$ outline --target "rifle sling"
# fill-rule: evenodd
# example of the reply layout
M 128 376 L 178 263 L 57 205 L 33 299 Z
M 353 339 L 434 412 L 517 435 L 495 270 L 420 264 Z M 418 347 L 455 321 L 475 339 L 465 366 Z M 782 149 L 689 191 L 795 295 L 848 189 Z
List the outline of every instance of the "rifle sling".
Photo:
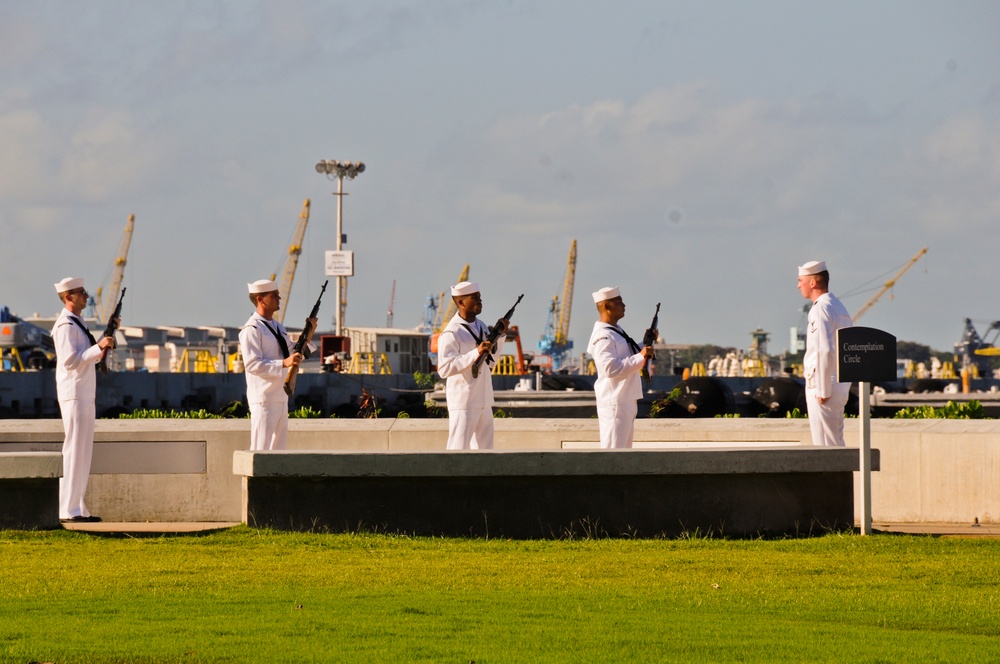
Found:
M 92 347 L 98 343 L 89 330 L 77 317 L 73 316 L 68 316 L 70 320 L 80 328 L 81 328 L 86 335 Z

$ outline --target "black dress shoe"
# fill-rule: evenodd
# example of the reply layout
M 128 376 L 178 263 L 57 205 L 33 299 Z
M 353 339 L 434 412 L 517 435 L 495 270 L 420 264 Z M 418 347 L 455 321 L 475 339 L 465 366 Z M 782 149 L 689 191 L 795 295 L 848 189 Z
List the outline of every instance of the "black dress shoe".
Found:
M 91 515 L 87 517 L 84 517 L 85 522 L 96 523 L 102 522 L 102 520 L 99 516 L 93 515 Z
M 77 515 L 69 518 L 60 518 L 60 522 L 65 523 L 81 523 L 89 521 L 89 517 L 85 517 L 81 515 Z

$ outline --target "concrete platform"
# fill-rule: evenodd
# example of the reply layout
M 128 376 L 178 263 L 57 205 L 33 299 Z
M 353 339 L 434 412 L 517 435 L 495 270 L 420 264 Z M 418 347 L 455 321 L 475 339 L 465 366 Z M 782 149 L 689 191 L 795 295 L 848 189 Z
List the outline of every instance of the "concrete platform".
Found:
M 858 453 L 852 449 L 801 447 L 791 448 L 634 450 L 604 450 L 433 452 L 235 452 L 233 472 L 243 478 L 244 498 L 243 521 L 252 526 L 292 530 L 347 532 L 361 530 L 426 535 L 527 538 L 557 538 L 571 535 L 610 536 L 676 536 L 687 533 L 748 537 L 820 533 L 854 527 L 853 473 L 858 467 Z M 878 450 L 873 450 L 873 470 L 878 468 Z

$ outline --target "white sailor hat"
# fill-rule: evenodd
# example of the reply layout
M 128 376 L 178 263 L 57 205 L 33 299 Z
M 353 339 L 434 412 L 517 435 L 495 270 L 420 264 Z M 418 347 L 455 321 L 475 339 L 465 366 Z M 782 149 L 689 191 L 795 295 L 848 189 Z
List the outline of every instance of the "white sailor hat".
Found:
M 265 293 L 278 290 L 278 287 L 275 281 L 263 279 L 247 284 L 248 290 L 250 294 L 254 294 Z
M 452 296 L 458 296 L 469 295 L 480 291 L 479 284 L 474 282 L 463 281 L 451 287 L 451 292 Z
M 827 267 L 824 261 L 810 261 L 798 267 L 798 276 L 811 276 L 827 270 Z
M 604 301 L 613 299 L 620 296 L 620 290 L 616 287 L 605 287 L 591 294 L 595 303 L 599 303 Z
M 63 279 L 54 285 L 56 292 L 60 294 L 78 288 L 84 288 L 84 278 L 78 278 L 68 277 Z

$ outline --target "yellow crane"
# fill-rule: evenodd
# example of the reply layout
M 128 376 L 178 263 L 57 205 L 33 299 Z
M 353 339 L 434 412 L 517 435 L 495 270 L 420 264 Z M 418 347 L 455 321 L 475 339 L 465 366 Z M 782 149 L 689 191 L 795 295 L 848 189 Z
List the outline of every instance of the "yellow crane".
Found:
M 453 300 L 448 296 L 448 307 L 442 311 L 441 303 L 445 300 L 445 293 L 441 292 L 438 302 L 438 315 L 434 322 L 433 333 L 440 333 L 442 326 L 453 318 L 457 311 L 457 308 Z M 466 264 L 460 274 L 456 283 L 460 283 L 468 279 L 470 265 Z
M 94 310 L 98 324 L 105 324 L 117 305 L 118 295 L 123 279 L 125 266 L 133 232 L 135 215 L 130 213 L 124 230 L 120 247 L 115 259 L 112 275 L 109 287 L 110 296 L 106 302 L 103 299 L 103 286 L 98 287 L 95 295 Z
M 557 343 L 566 344 L 568 340 L 568 334 L 575 279 L 575 270 L 577 258 L 577 241 L 574 239 L 571 244 L 563 293 L 556 332 L 556 339 Z
M 558 370 L 568 354 L 569 350 L 573 348 L 573 342 L 568 339 L 568 335 L 575 278 L 575 270 L 577 259 L 577 242 L 573 239 L 570 249 L 564 286 L 561 301 L 558 296 L 553 298 L 550 306 L 549 317 L 544 334 L 538 345 L 540 352 L 552 357 L 552 370 Z
M 279 289 L 279 294 L 281 298 L 281 307 L 274 315 L 275 319 L 283 323 L 285 313 L 288 309 L 290 295 L 299 257 L 302 251 L 302 245 L 310 215 L 310 199 L 306 198 L 302 210 L 299 215 L 296 230 L 291 244 L 288 250 L 288 255 L 284 267 L 282 279 Z M 272 280 L 276 279 L 277 274 L 271 274 Z
M 853 315 L 852 320 L 856 324 L 859 318 L 871 308 L 879 299 L 884 293 L 894 287 L 899 278 L 929 250 L 925 247 L 918 252 L 892 279 L 886 282 L 882 288 L 870 299 Z

